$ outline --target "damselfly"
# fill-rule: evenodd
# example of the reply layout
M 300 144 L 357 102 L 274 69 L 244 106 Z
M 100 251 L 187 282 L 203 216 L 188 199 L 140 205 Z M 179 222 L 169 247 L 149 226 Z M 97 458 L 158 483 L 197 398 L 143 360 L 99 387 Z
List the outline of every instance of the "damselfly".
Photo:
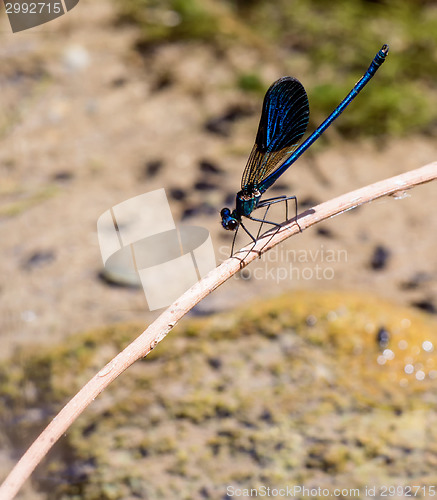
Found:
M 268 90 L 264 99 L 261 117 L 255 143 L 242 176 L 241 189 L 236 196 L 236 205 L 233 211 L 225 207 L 221 211 L 222 224 L 225 229 L 235 231 L 231 252 L 232 256 L 237 232 L 240 225 L 255 243 L 255 239 L 243 224 L 242 217 L 279 227 L 279 224 L 265 220 L 266 213 L 272 204 L 283 201 L 294 200 L 297 216 L 297 200 L 295 196 L 282 196 L 261 200 L 263 194 L 320 136 L 343 111 L 371 79 L 384 61 L 389 51 L 388 45 L 384 45 L 375 56 L 368 69 L 346 97 L 320 126 L 297 148 L 298 142 L 305 132 L 309 121 L 309 107 L 307 95 L 303 86 L 295 77 L 283 77 L 276 81 Z M 256 218 L 251 215 L 254 209 L 267 208 L 263 219 Z

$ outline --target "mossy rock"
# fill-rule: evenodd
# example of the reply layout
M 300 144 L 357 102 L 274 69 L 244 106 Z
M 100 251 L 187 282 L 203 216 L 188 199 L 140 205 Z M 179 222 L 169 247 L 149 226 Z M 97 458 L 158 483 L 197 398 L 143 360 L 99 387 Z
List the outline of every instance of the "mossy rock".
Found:
M 148 357 L 134 365 L 105 391 L 73 425 L 33 476 L 33 485 L 49 499 L 224 498 L 227 485 L 242 488 L 261 486 L 282 487 L 292 484 L 315 485 L 330 489 L 340 484 L 342 488 L 362 488 L 367 485 L 410 484 L 413 479 L 424 486 L 435 478 L 437 443 L 436 391 L 437 362 L 433 346 L 437 345 L 436 321 L 430 316 L 364 295 L 300 292 L 253 304 L 233 313 L 183 321 Z M 21 453 L 76 390 L 114 355 L 142 331 L 141 325 L 119 325 L 70 337 L 63 346 L 22 349 L 0 367 L 1 443 Z M 379 329 L 385 328 L 384 345 L 378 335 Z

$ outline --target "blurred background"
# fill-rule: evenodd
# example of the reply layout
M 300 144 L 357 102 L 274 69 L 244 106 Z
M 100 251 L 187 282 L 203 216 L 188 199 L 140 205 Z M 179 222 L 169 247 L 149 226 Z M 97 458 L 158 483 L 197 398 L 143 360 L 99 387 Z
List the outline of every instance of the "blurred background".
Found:
M 224 206 L 233 206 L 243 170 L 257 131 L 263 96 L 272 82 L 284 75 L 296 76 L 306 87 L 310 104 L 310 132 L 339 104 L 385 42 L 390 45 L 390 55 L 371 82 L 337 121 L 271 189 L 271 195 L 296 194 L 301 210 L 346 192 L 437 160 L 437 7 L 434 1 L 213 0 L 82 0 L 69 14 L 37 28 L 13 34 L 2 6 L 0 22 L 0 472 L 2 479 L 59 408 L 113 355 L 139 334 L 161 311 L 149 312 L 143 290 L 109 282 L 104 278 L 96 231 L 97 218 L 111 207 L 134 196 L 165 187 L 176 222 L 199 225 L 210 230 L 218 263 L 229 257 L 232 235 L 221 228 L 219 213 Z M 437 275 L 435 185 L 418 186 L 401 199 L 386 198 L 339 216 L 292 238 L 235 277 L 202 302 L 153 353 L 122 376 L 80 418 L 27 483 L 20 499 L 231 498 L 226 486 L 245 487 L 299 485 L 361 489 L 360 498 L 366 498 L 364 485 L 430 485 L 436 482 L 437 447 L 435 419 Z M 283 221 L 280 207 L 271 218 Z M 423 489 L 416 497 L 427 498 L 430 490 Z M 237 248 L 248 242 L 239 234 Z

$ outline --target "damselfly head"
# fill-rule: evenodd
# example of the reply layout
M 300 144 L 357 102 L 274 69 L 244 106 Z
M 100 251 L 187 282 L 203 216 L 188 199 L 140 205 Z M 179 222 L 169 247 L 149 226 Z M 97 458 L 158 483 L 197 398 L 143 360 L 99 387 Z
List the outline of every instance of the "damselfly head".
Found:
M 222 226 L 227 230 L 232 230 L 232 231 L 236 230 L 239 224 L 238 220 L 237 220 L 231 212 L 229 208 L 223 208 L 220 213 L 222 218 Z

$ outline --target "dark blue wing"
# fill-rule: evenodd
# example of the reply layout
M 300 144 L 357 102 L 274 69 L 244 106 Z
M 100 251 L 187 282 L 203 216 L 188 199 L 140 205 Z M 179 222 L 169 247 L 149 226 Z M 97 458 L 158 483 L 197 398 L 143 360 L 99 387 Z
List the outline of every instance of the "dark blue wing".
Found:
M 306 129 L 309 121 L 309 108 L 308 99 L 303 85 L 296 79 L 292 77 L 284 77 L 274 82 L 265 95 L 261 117 L 255 144 L 250 155 L 242 177 L 242 189 L 249 187 L 257 187 L 259 183 L 278 168 L 292 153 Z

